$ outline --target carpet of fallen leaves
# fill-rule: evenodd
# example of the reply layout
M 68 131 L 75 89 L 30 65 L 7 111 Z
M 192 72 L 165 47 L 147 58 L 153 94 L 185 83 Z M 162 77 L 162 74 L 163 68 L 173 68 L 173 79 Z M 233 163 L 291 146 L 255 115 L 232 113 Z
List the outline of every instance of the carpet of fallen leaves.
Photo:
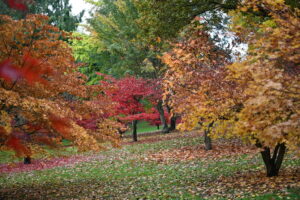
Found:
M 264 171 L 257 171 L 236 173 L 231 176 L 220 176 L 217 180 L 211 181 L 206 181 L 202 182 L 196 187 L 199 192 L 206 194 L 206 196 L 217 196 L 228 199 L 234 199 L 243 197 L 247 194 L 254 197 L 261 194 L 264 194 L 276 191 L 281 197 L 288 195 L 289 191 L 288 189 L 296 189 L 300 191 L 300 166 L 281 170 L 279 176 L 275 177 L 266 177 L 266 176 Z M 273 198 L 265 198 L 268 199 L 273 200 Z
M 264 170 L 264 166 L 257 149 L 247 145 L 236 139 L 222 139 L 213 141 L 213 151 L 204 151 L 203 138 L 199 132 L 195 131 L 184 134 L 180 133 L 141 136 L 138 143 L 133 143 L 129 137 L 123 140 L 123 149 L 111 149 L 105 152 L 74 155 L 69 157 L 52 158 L 47 160 L 34 160 L 32 165 L 25 165 L 18 163 L 0 165 L 0 198 L 5 200 L 32 199 L 244 199 L 300 199 L 300 158 L 290 152 L 286 157 L 278 177 L 266 178 Z
M 73 165 L 90 160 L 90 158 L 85 156 L 71 156 L 69 157 L 54 158 L 48 159 L 43 159 L 33 160 L 31 164 L 24 164 L 21 162 L 16 163 L 0 164 L 0 173 L 8 173 L 25 172 L 35 170 L 39 170 L 50 169 L 55 167 L 64 166 L 69 166 Z
M 50 169 L 55 167 L 66 166 L 71 166 L 77 164 L 81 162 L 86 162 L 96 157 L 93 155 L 91 156 L 74 156 L 54 158 L 42 159 L 36 159 L 31 162 L 33 163 L 29 165 L 27 164 L 23 164 L 23 162 L 10 163 L 0 164 L 0 173 L 8 173 L 25 172 L 35 170 L 39 170 Z M 183 134 L 164 134 L 160 136 L 157 136 L 160 134 L 155 132 L 154 134 L 149 133 L 143 134 L 139 141 L 137 142 L 133 142 L 131 138 L 127 140 L 127 138 L 123 140 L 122 145 L 130 145 L 150 143 L 154 143 L 159 141 L 163 141 L 175 139 L 186 138 L 199 137 L 199 132 L 195 131 L 190 134 L 185 135 Z
M 165 163 L 181 161 L 203 158 L 214 160 L 219 160 L 226 157 L 236 156 L 244 154 L 249 154 L 254 155 L 259 153 L 259 149 L 254 147 L 255 146 L 247 145 L 243 144 L 240 140 L 218 140 L 214 142 L 214 148 L 208 151 L 204 149 L 204 145 L 200 144 L 195 146 L 188 146 L 180 148 L 169 149 L 163 150 L 159 152 L 153 153 L 144 158 L 145 161 L 156 161 L 160 163 Z

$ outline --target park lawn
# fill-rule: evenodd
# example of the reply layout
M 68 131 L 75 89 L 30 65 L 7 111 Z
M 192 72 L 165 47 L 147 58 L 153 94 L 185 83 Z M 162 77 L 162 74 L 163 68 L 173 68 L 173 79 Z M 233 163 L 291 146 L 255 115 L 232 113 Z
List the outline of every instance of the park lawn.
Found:
M 4 174 L 0 174 L 0 199 L 300 199 L 300 159 L 289 153 L 284 161 L 279 177 L 268 178 L 264 177 L 264 166 L 259 155 L 251 151 L 239 152 L 233 157 L 234 149 L 221 151 L 216 150 L 202 157 L 192 153 L 194 151 L 202 152 L 203 140 L 199 133 L 175 133 L 141 137 L 138 143 L 131 145 L 125 145 L 120 149 L 112 149 L 104 152 L 85 155 L 90 157 L 84 162 L 73 165 L 57 167 L 45 170 Z M 233 146 L 230 140 L 226 140 L 214 145 L 217 150 L 217 145 Z M 247 147 L 238 149 L 244 151 Z
M 160 126 L 160 129 L 156 129 L 158 128 L 155 126 L 150 125 L 147 121 L 139 121 L 137 125 L 137 131 L 138 135 L 140 133 L 153 132 L 161 130 L 162 126 Z M 125 135 L 129 135 L 133 133 L 132 132 L 131 125 L 130 125 L 128 130 L 125 133 Z

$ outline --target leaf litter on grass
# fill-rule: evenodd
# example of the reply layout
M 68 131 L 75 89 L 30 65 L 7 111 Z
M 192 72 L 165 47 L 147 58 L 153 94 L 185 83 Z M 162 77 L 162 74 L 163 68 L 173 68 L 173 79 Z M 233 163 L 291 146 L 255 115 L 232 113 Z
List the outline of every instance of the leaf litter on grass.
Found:
M 279 176 L 275 177 L 266 177 L 266 173 L 263 171 L 255 171 L 237 172 L 231 176 L 222 176 L 222 175 L 215 180 L 212 181 L 199 183 L 196 187 L 198 192 L 202 194 L 205 198 L 213 197 L 229 199 L 234 199 L 241 198 L 250 197 L 254 198 L 263 194 L 275 193 L 279 196 L 283 197 L 289 195 L 289 189 L 296 189 L 300 190 L 300 166 L 296 167 L 292 167 L 286 168 L 281 170 Z
M 269 187 L 270 182 L 261 170 L 263 166 L 257 167 L 258 163 L 262 164 L 256 155 L 256 149 L 243 144 L 236 140 L 220 140 L 213 142 L 215 151 L 210 151 L 205 156 L 196 157 L 198 153 L 204 151 L 203 146 L 198 144 L 204 140 L 200 139 L 181 138 L 176 134 L 160 136 L 164 138 L 173 138 L 167 141 L 166 140 L 155 143 L 150 139 L 149 144 L 127 145 L 123 148 L 86 156 L 87 160 L 67 167 L 55 168 L 42 171 L 32 171 L 32 176 L 27 172 L 16 175 L 10 174 L 8 179 L 16 179 L 8 184 L 3 182 L 1 186 L 5 186 L 0 193 L 8 199 L 87 199 L 170 199 L 174 198 L 191 199 L 203 198 L 208 199 L 237 199 L 243 197 L 260 195 L 269 192 L 276 191 L 285 196 L 288 187 L 293 188 L 297 187 L 300 177 L 292 175 L 300 172 L 295 169 L 299 165 L 299 161 L 294 162 L 280 173 L 280 178 L 275 181 L 277 183 L 284 182 L 276 187 Z M 158 154 L 164 151 L 178 151 L 174 159 L 152 160 L 148 159 L 156 150 Z M 257 190 L 256 185 L 261 185 L 262 190 Z M 293 157 L 288 156 L 289 164 Z M 250 166 L 253 161 L 255 167 Z M 162 154 L 166 157 L 172 155 Z M 200 136 L 199 132 L 194 134 Z M 24 181 L 19 178 L 23 176 Z M 290 177 L 285 180 L 285 176 Z
M 187 146 L 180 148 L 176 148 L 163 150 L 155 153 L 148 154 L 144 159 L 146 161 L 155 161 L 160 163 L 164 163 L 182 161 L 186 161 L 196 159 L 201 159 L 218 160 L 229 157 L 237 156 L 245 154 L 252 155 L 256 155 L 260 150 L 252 146 L 242 144 L 239 140 L 220 140 L 213 143 L 214 146 L 213 149 L 208 151 L 204 149 L 204 145 L 202 144 L 197 145 L 193 146 Z

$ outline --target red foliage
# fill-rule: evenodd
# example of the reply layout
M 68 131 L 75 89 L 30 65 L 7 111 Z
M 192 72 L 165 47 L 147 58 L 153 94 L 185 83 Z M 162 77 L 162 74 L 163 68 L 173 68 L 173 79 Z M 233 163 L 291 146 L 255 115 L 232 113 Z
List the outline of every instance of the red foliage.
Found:
M 26 54 L 23 59 L 24 63 L 24 65 L 21 71 L 21 76 L 27 80 L 27 82 L 31 84 L 35 82 L 39 82 L 44 84 L 48 84 L 46 80 L 42 78 L 42 75 L 47 75 L 51 73 L 52 72 L 49 67 L 42 66 L 42 63 L 38 60 L 32 57 L 28 54 Z
M 23 78 L 30 84 L 32 84 L 36 82 L 39 82 L 45 84 L 48 82 L 46 80 L 42 78 L 43 75 L 47 75 L 51 73 L 51 72 L 50 68 L 43 66 L 40 61 L 32 57 L 28 54 L 26 54 L 23 58 L 23 63 L 24 61 L 23 67 L 18 67 L 20 66 L 13 65 L 10 59 L 3 60 L 0 64 L 0 78 L 2 78 L 6 81 L 9 82 L 13 82 L 22 77 Z
M 104 78 L 104 80 L 99 82 L 109 88 L 104 92 L 111 97 L 114 102 L 118 102 L 116 106 L 117 114 L 125 117 L 118 117 L 122 121 L 127 121 L 140 120 L 144 119 L 145 115 L 145 110 L 144 106 L 141 101 L 150 98 L 150 96 L 154 94 L 154 89 L 149 83 L 149 81 L 142 78 L 136 78 L 132 76 L 128 76 L 121 79 L 115 79 L 107 75 L 102 74 L 100 73 L 96 73 Z
M 13 149 L 16 153 L 18 155 L 26 155 L 26 156 L 31 154 L 30 150 L 20 142 L 20 141 L 17 137 L 13 136 L 11 136 L 6 142 L 6 146 Z
M 10 59 L 6 59 L 0 63 L 0 78 L 3 78 L 5 81 L 10 82 L 16 81 L 20 76 L 21 73 L 19 68 L 12 64 L 11 60 Z
M 10 8 L 22 11 L 27 11 L 28 9 L 28 8 L 26 4 L 27 3 L 31 1 L 25 0 L 7 0 L 7 3 Z
M 98 129 L 97 122 L 98 124 L 98 120 L 96 116 L 92 116 L 94 117 L 91 117 L 87 119 L 77 120 L 77 124 L 85 128 L 85 129 L 96 130 Z
M 66 119 L 60 118 L 54 115 L 50 115 L 49 118 L 49 119 L 51 122 L 52 126 L 56 131 L 60 133 L 66 138 L 68 138 L 70 135 L 70 123 L 68 119 Z

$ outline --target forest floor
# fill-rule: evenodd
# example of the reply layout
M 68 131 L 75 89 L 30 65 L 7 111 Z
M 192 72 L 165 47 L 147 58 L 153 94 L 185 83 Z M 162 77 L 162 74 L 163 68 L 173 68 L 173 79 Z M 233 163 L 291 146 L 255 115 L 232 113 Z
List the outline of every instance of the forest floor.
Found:
M 170 134 L 140 135 L 138 143 L 131 142 L 131 138 L 125 138 L 121 149 L 111 149 L 98 153 L 76 153 L 72 147 L 66 148 L 67 152 L 50 159 L 37 159 L 30 165 L 24 165 L 20 163 L 0 163 L 0 199 L 31 199 L 167 199 L 300 199 L 300 159 L 292 153 L 288 153 L 285 159 L 279 176 L 270 178 L 265 177 L 264 165 L 257 149 L 243 144 L 238 139 L 221 139 L 213 142 L 214 149 L 210 151 L 204 151 L 202 134 L 195 132 L 181 133 L 175 132 Z

